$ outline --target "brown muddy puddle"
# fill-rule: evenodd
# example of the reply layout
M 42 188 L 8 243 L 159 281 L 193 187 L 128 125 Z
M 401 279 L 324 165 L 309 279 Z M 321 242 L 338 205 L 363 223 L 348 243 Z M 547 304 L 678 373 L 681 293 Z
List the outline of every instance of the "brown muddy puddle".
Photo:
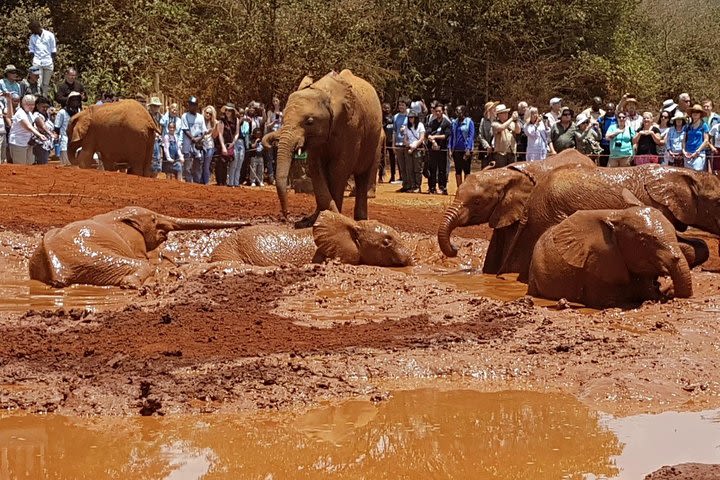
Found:
M 421 277 L 452 285 L 456 289 L 476 294 L 481 296 L 504 301 L 513 301 L 527 296 L 527 285 L 517 281 L 518 274 L 505 274 L 498 276 L 471 270 L 463 270 L 444 273 L 420 274 Z M 554 309 L 558 307 L 558 302 L 537 297 L 531 297 L 535 305 Z M 580 304 L 568 303 L 570 308 L 581 313 L 591 314 L 599 311 L 588 308 Z
M 208 479 L 398 479 L 402 478 L 585 479 L 603 478 L 638 479 L 663 465 L 687 462 L 720 463 L 720 411 L 693 413 L 672 413 L 616 418 L 597 413 L 568 395 L 522 392 L 482 393 L 470 390 L 445 391 L 427 389 L 396 392 L 386 401 L 377 404 L 358 400 L 317 408 L 301 414 L 281 413 L 246 416 L 205 416 L 160 418 L 73 418 L 54 416 L 9 416 L 0 419 L 0 478 L 58 479 L 94 479 L 117 478 L 183 480 Z

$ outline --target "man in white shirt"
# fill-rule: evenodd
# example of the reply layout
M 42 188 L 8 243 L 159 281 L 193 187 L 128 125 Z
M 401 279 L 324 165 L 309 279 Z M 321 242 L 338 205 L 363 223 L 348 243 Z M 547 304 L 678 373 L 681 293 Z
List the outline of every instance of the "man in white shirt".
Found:
M 550 131 L 556 122 L 560 121 L 562 108 L 562 99 L 558 97 L 553 97 L 550 101 L 550 111 L 543 115 L 547 130 Z
M 42 28 L 41 24 L 36 20 L 32 20 L 29 25 L 31 33 L 29 40 L 29 51 L 33 56 L 32 65 L 41 68 L 40 75 L 40 83 L 43 96 L 47 96 L 49 92 L 49 85 L 54 69 L 54 65 L 57 51 L 55 35 L 51 32 Z

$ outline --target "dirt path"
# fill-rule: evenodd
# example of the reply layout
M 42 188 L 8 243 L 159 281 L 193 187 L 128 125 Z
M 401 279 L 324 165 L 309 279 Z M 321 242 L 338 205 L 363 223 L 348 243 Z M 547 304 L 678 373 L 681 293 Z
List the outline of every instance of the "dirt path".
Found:
M 0 407 L 68 413 L 145 414 L 289 407 L 356 395 L 383 399 L 386 389 L 443 376 L 482 390 L 523 389 L 572 393 L 589 404 L 616 414 L 683 409 L 702 409 L 720 406 L 719 356 L 720 276 L 711 272 L 693 271 L 696 297 L 627 311 L 611 310 L 593 314 L 539 307 L 529 298 L 502 300 L 495 287 L 478 290 L 444 281 L 438 274 L 459 271 L 461 265 L 479 265 L 488 232 L 485 228 L 466 229 L 461 258 L 451 261 L 440 256 L 432 238 L 448 197 L 394 194 L 386 184 L 371 205 L 371 216 L 411 234 L 421 264 L 413 269 L 391 270 L 331 263 L 300 268 L 223 270 L 204 266 L 202 253 L 129 298 L 130 304 L 98 311 L 57 309 L 0 315 Z M 4 249 L 9 259 L 22 267 L 40 233 L 47 228 L 132 203 L 175 215 L 263 219 L 276 214 L 277 202 L 273 189 L 208 187 L 72 169 L 2 166 L 0 170 L 0 226 L 15 232 L 15 246 Z M 294 216 L 307 212 L 313 207 L 312 197 L 292 195 L 289 202 Z M 186 249 L 199 242 L 199 234 L 184 234 L 172 241 Z M 24 196 L 38 193 L 68 193 L 74 196 Z

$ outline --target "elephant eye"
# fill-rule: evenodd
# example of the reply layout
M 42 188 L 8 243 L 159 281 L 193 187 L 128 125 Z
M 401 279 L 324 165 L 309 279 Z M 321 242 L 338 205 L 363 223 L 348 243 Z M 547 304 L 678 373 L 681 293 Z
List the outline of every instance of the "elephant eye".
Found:
M 314 119 L 313 117 L 309 117 L 305 120 L 305 124 L 308 125 L 312 125 L 314 123 Z
M 392 244 L 392 239 L 388 237 L 385 237 L 382 242 L 383 246 L 386 247 L 390 247 Z

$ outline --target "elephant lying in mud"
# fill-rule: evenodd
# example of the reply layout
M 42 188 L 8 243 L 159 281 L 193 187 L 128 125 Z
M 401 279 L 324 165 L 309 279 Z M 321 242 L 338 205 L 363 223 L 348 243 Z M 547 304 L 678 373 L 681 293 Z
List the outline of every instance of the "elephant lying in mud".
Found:
M 83 284 L 137 288 L 154 272 L 154 266 L 150 259 L 158 247 L 167 240 L 168 232 L 179 230 L 196 230 L 246 227 L 248 222 L 204 219 L 187 219 L 165 216 L 140 207 L 126 207 L 84 220 L 73 222 L 61 228 L 55 228 L 46 232 L 31 258 L 29 265 L 30 278 L 60 288 L 75 284 Z
M 573 149 L 566 150 L 543 161 L 518 162 L 502 168 L 486 170 L 469 175 L 459 188 L 452 205 L 447 210 L 438 231 L 438 243 L 443 253 L 449 257 L 457 257 L 458 250 L 452 243 L 450 238 L 453 230 L 457 227 L 477 225 L 488 223 L 494 230 L 483 267 L 483 273 L 498 273 L 505 252 L 514 237 L 528 200 L 537 183 L 555 169 L 574 168 L 581 167 L 592 168 L 596 165 L 590 158 Z
M 322 211 L 319 215 L 312 228 L 294 230 L 283 226 L 265 225 L 258 225 L 238 231 L 220 243 L 211 256 L 211 261 L 236 261 L 259 266 L 275 266 L 285 264 L 300 265 L 322 261 L 326 258 L 338 258 L 344 263 L 391 267 L 412 265 L 411 253 L 398 233 L 392 228 L 373 220 L 354 221 L 340 214 L 329 211 Z
M 622 210 L 593 210 L 577 211 L 561 222 L 545 231 L 536 244 L 532 256 L 529 275 L 528 294 L 549 299 L 565 299 L 596 308 L 623 306 L 661 298 L 657 277 L 667 275 L 672 278 L 675 296 L 686 298 L 692 296 L 692 282 L 690 270 L 682 245 L 677 240 L 675 229 L 659 210 L 644 206 L 635 206 Z

